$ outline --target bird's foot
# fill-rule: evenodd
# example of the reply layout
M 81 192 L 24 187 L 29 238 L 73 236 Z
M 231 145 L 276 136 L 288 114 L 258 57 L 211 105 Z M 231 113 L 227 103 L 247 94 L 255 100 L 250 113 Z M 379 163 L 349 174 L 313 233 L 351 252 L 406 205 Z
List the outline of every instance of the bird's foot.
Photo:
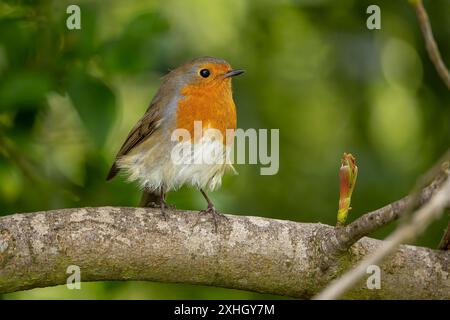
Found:
M 159 208 L 164 219 L 164 220 L 168 220 L 166 218 L 166 210 L 172 210 L 176 209 L 176 206 L 174 205 L 169 204 L 165 201 L 156 202 L 152 201 L 145 204 L 145 207 L 152 208 Z
M 201 215 L 206 214 L 210 214 L 213 220 L 214 224 L 214 229 L 217 234 L 218 221 L 218 218 L 222 218 L 226 220 L 228 220 L 228 219 L 225 215 L 218 212 L 213 205 L 208 205 L 208 206 L 206 209 L 199 211 L 200 216 Z M 200 219 L 200 217 L 199 217 L 194 225 L 194 227 L 197 225 Z
M 165 209 L 174 210 L 176 209 L 176 206 L 168 203 L 165 201 L 163 201 L 158 205 L 159 207 L 164 206 Z
M 166 201 L 162 200 L 160 204 L 161 213 L 165 221 L 166 219 L 167 221 L 166 216 L 166 209 L 171 210 L 177 209 L 175 205 L 168 204 Z
M 143 207 L 152 208 L 160 208 L 160 204 L 156 202 L 152 201 L 150 202 L 148 202 L 143 205 Z

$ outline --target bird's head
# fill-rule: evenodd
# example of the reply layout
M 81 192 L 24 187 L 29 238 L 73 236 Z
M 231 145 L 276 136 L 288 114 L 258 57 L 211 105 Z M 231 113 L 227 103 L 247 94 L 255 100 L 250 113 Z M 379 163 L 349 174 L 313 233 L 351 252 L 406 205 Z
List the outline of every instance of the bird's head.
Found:
M 245 70 L 235 69 L 237 70 L 232 69 L 229 63 L 225 60 L 211 57 L 201 57 L 193 60 L 170 72 L 167 76 L 167 80 L 176 82 L 177 86 L 183 90 L 184 89 L 189 88 L 193 90 L 215 90 L 213 89 L 219 90 L 229 88 L 231 87 L 231 78 L 238 75 L 242 74 Z

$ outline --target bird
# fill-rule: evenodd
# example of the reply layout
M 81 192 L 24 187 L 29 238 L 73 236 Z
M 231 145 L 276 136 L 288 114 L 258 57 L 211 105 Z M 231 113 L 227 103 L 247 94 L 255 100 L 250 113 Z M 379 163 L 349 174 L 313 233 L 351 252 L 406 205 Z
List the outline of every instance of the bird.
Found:
M 215 224 L 217 229 L 216 215 L 220 215 L 206 192 L 219 189 L 224 172 L 230 171 L 236 173 L 229 158 L 237 122 L 236 107 L 233 99 L 231 79 L 243 73 L 243 69 L 232 69 L 230 64 L 223 59 L 211 57 L 201 57 L 192 60 L 172 70 L 162 78 L 162 83 L 144 114 L 131 130 L 117 154 L 106 179 L 111 180 L 121 170 L 128 174 L 128 181 L 137 181 L 143 190 L 140 206 L 147 207 L 159 206 L 164 217 L 166 208 L 171 207 L 166 201 L 166 193 L 177 189 L 184 185 L 189 185 L 199 190 L 207 202 L 207 208 L 200 212 L 213 214 Z M 177 131 L 180 135 L 173 138 Z

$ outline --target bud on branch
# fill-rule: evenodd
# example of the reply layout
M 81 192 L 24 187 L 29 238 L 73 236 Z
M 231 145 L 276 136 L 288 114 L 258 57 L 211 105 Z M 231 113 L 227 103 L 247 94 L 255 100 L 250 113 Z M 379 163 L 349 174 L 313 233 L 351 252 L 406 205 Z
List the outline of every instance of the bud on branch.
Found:
M 339 171 L 340 181 L 340 189 L 339 208 L 337 218 L 337 226 L 342 226 L 344 225 L 348 215 L 348 211 L 350 210 L 351 198 L 356 182 L 357 177 L 358 169 L 356 165 L 354 155 L 345 153 L 342 158 L 342 163 Z

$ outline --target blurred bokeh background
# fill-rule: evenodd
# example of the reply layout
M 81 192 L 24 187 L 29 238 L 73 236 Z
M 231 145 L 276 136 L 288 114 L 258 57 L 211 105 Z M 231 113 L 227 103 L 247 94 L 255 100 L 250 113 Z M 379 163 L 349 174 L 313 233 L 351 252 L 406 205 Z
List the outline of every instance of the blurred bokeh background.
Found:
M 246 69 L 246 75 L 235 79 L 233 84 L 240 128 L 280 128 L 280 170 L 276 176 L 260 176 L 258 165 L 237 165 L 239 176 L 225 176 L 223 188 L 211 195 L 220 211 L 227 213 L 262 216 L 306 222 L 335 223 L 338 198 L 338 170 L 343 151 L 355 154 L 360 169 L 349 220 L 408 194 L 420 174 L 426 171 L 450 145 L 450 95 L 429 61 L 414 11 L 407 1 L 314 0 L 296 1 L 254 0 L 82 1 L 42 0 L 38 1 L 0 1 L 0 215 L 68 207 L 99 206 L 136 206 L 140 195 L 137 185 L 126 183 L 122 176 L 106 183 L 105 177 L 115 154 L 131 128 L 144 112 L 167 71 L 193 58 L 208 55 L 226 59 L 236 68 Z M 265 298 L 270 296 L 236 290 L 186 285 L 137 282 L 82 283 L 82 290 L 67 290 L 65 286 L 27 291 L 0 296 L 6 299 L 35 298 L 169 299 L 174 298 Z M 425 1 L 443 58 L 450 65 L 450 37 L 449 2 L 445 0 Z M 200 193 L 188 188 L 169 194 L 168 201 L 184 209 L 202 209 L 205 205 Z M 435 223 L 416 241 L 417 245 L 436 247 L 448 220 L 447 216 Z M 66 9 L 69 4 L 78 4 L 81 9 L 81 30 L 68 30 Z M 381 30 L 368 30 L 366 9 L 372 3 L 381 7 Z M 372 235 L 381 239 L 394 228 L 395 223 Z

